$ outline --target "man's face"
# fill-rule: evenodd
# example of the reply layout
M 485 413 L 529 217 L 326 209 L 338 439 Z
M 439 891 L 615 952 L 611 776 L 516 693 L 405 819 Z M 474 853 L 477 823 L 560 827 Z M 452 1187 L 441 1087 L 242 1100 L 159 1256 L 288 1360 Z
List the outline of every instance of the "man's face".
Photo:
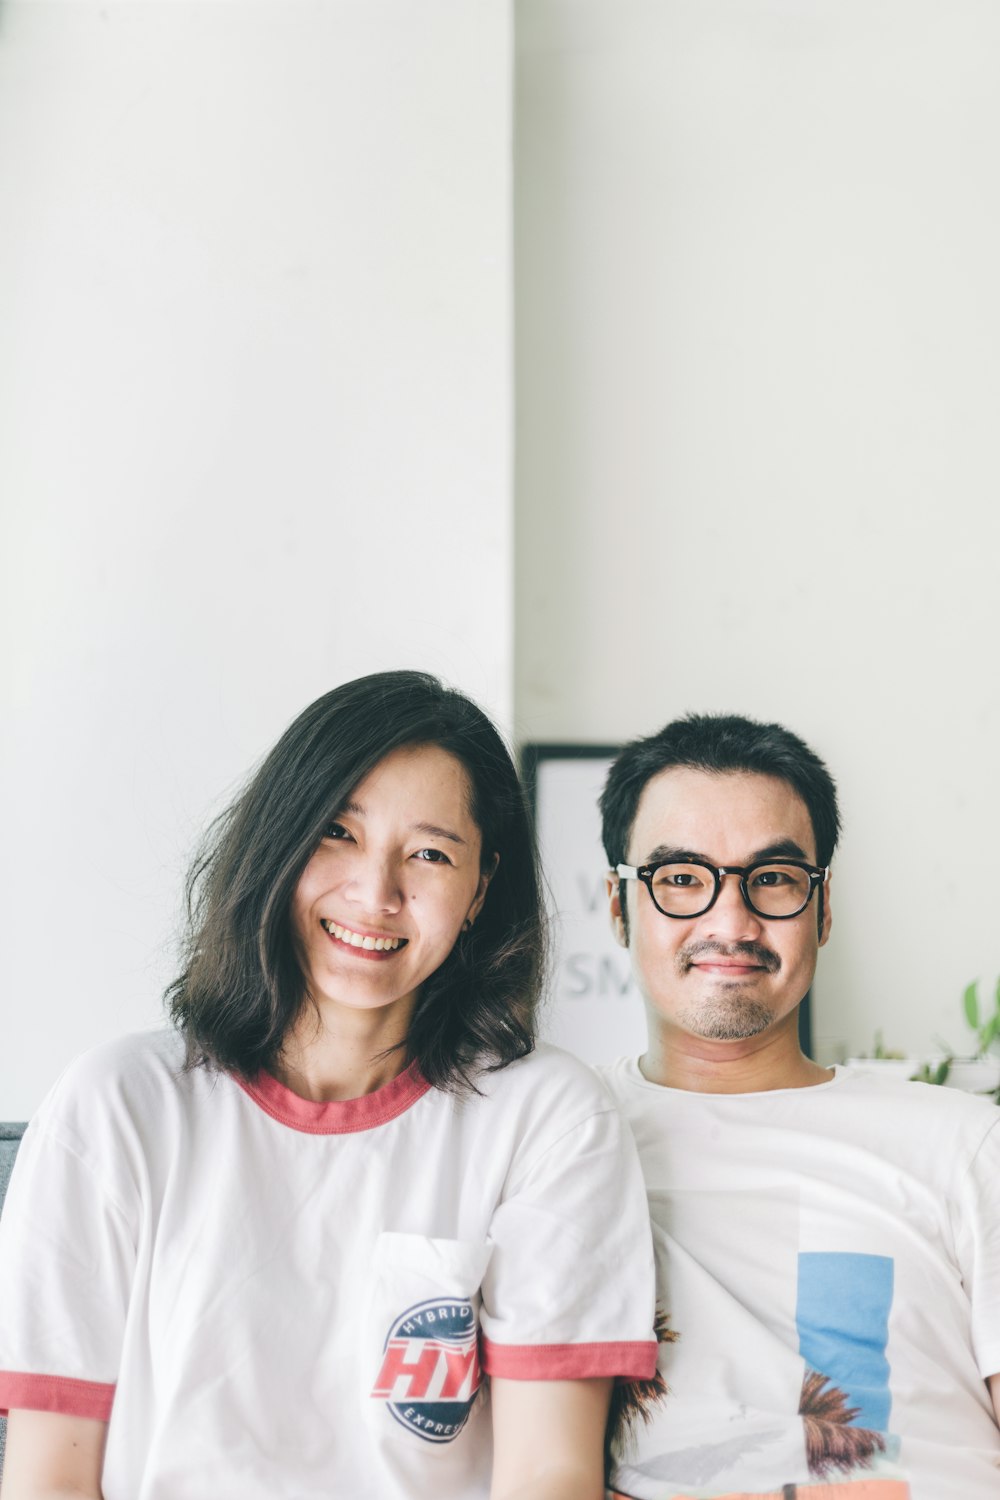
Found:
M 826 942 L 830 929 L 829 886 L 825 888 L 823 931 L 817 932 L 817 895 L 798 916 L 780 921 L 757 916 L 744 904 L 738 876 L 727 876 L 712 908 L 701 916 L 676 920 L 660 913 L 640 881 L 621 881 L 621 900 L 628 900 L 628 936 L 622 919 L 617 880 L 608 879 L 613 924 L 619 943 L 629 948 L 633 970 L 653 1025 L 704 1039 L 733 1042 L 765 1034 L 795 1011 L 812 981 L 819 946 Z M 654 776 L 642 791 L 625 862 L 638 867 L 665 858 L 697 857 L 717 867 L 745 866 L 760 858 L 801 858 L 815 865 L 816 847 L 810 818 L 804 802 L 787 782 L 768 776 L 743 772 L 718 774 L 673 767 Z

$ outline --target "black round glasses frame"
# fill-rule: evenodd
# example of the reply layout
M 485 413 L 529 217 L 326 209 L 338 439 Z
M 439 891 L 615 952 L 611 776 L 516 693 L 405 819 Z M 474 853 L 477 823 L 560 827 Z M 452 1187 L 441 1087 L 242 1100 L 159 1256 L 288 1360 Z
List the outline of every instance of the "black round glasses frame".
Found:
M 818 867 L 797 859 L 772 859 L 756 861 L 744 867 L 716 867 L 704 860 L 694 858 L 684 860 L 672 859 L 638 867 L 620 864 L 615 867 L 619 879 L 637 879 L 645 885 L 657 911 L 671 919 L 686 920 L 701 916 L 711 909 L 720 894 L 723 876 L 734 875 L 740 876 L 740 889 L 745 904 L 752 913 L 767 920 L 787 920 L 798 916 L 806 909 L 816 889 L 822 887 L 829 878 L 830 867 Z M 653 890 L 653 882 L 656 871 L 667 865 L 676 864 L 699 867 L 713 876 L 714 890 L 708 902 L 696 912 L 666 912 L 657 902 Z M 788 865 L 804 872 L 809 876 L 809 890 L 802 904 L 792 912 L 778 914 L 761 911 L 753 902 L 750 895 L 748 881 L 756 870 Z

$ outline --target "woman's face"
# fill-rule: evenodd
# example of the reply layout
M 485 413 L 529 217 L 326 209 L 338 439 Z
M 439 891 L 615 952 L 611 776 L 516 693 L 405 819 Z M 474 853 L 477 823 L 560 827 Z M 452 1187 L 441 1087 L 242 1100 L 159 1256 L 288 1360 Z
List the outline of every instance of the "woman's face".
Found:
M 481 873 L 481 834 L 470 812 L 471 791 L 467 771 L 455 757 L 437 745 L 408 746 L 390 753 L 361 781 L 335 817 L 300 878 L 291 902 L 291 920 L 308 993 L 323 1010 L 330 1004 L 362 1011 L 394 1006 L 411 1009 L 421 984 L 445 961 L 466 921 L 475 919 L 482 906 L 489 878 Z

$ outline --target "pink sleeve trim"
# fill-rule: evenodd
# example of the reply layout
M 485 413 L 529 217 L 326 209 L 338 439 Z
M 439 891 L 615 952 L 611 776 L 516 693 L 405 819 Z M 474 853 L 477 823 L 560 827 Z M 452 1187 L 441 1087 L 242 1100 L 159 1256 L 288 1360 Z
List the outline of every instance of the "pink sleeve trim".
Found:
M 56 1413 L 94 1419 L 107 1422 L 110 1417 L 115 1390 L 114 1385 L 63 1377 L 7 1371 L 0 1373 L 0 1414 L 5 1414 L 12 1408 Z
M 490 1376 L 524 1380 L 582 1379 L 615 1376 L 634 1379 L 651 1379 L 655 1373 L 658 1349 L 657 1342 L 615 1342 L 518 1346 L 494 1343 L 483 1336 L 482 1343 L 483 1368 Z

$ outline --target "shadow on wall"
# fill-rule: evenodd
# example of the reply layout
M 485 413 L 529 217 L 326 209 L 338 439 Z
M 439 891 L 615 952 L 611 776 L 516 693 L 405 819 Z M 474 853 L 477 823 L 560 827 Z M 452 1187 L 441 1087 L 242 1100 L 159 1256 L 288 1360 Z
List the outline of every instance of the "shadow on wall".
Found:
M 0 1123 L 0 1212 L 1 1212 L 14 1161 L 20 1141 L 26 1127 L 24 1123 Z M 0 1476 L 2 1476 L 6 1426 L 6 1420 L 0 1416 Z

